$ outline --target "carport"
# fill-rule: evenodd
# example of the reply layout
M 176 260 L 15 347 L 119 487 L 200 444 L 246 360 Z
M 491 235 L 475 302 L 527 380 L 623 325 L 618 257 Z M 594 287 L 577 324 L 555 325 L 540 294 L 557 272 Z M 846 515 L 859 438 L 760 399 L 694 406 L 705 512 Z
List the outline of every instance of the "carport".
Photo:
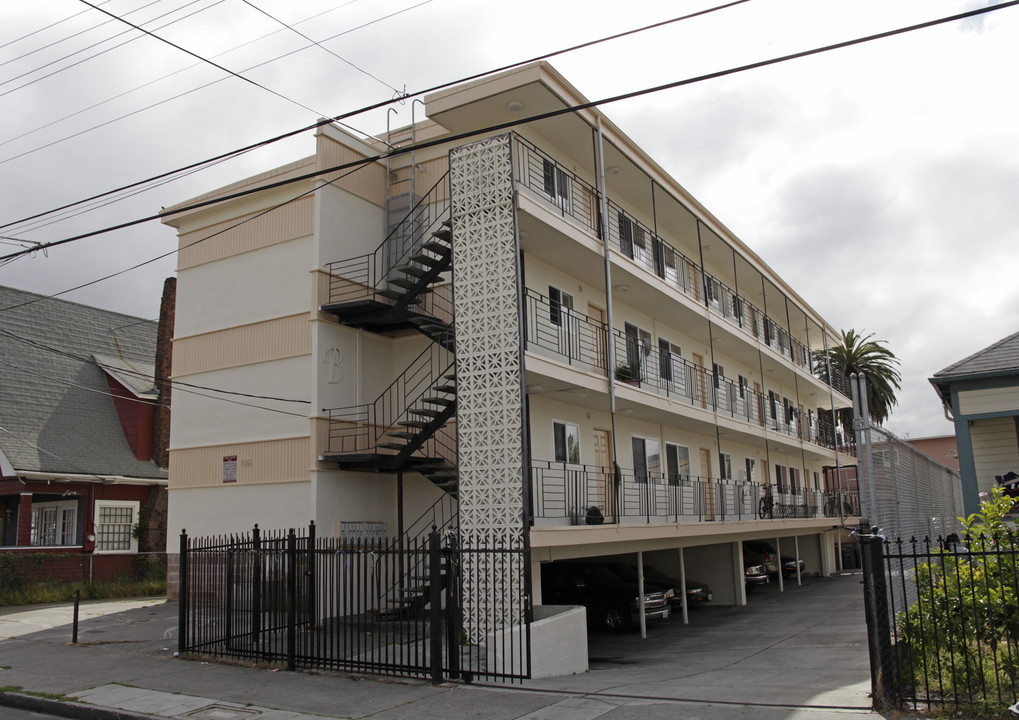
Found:
M 870 709 L 870 672 L 860 575 L 844 574 L 832 577 L 805 577 L 801 584 L 787 583 L 782 593 L 774 583 L 755 595 L 750 605 L 707 605 L 691 613 L 685 625 L 679 616 L 648 626 L 647 640 L 639 641 L 637 634 L 590 633 L 589 638 L 589 673 L 527 681 L 527 687 L 610 697 L 660 699 L 767 708 L 816 708 L 855 710 Z

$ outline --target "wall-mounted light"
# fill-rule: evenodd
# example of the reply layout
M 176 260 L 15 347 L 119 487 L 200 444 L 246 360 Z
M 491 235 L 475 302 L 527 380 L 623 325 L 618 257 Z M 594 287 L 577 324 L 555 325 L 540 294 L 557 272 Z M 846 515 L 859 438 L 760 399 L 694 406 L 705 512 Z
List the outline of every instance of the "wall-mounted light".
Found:
M 623 293 L 627 292 L 629 289 L 628 285 L 624 284 L 613 285 L 613 288 L 616 292 Z
M 606 173 L 610 175 L 617 175 L 621 172 L 619 167 L 615 166 L 610 166 L 606 168 Z
M 507 109 L 512 112 L 518 112 L 523 109 L 524 106 L 523 103 L 517 100 L 514 100 L 507 103 Z

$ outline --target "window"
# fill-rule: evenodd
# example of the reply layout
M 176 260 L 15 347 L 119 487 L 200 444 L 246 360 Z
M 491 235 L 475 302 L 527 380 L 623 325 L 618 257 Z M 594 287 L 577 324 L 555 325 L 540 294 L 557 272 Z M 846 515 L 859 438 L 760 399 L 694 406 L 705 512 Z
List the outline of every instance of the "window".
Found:
M 777 396 L 775 392 L 768 390 L 769 406 L 769 413 L 772 420 L 777 420 Z
M 783 398 L 783 402 L 785 421 L 787 425 L 791 425 L 793 422 L 793 405 L 791 401 L 787 398 Z
M 35 546 L 52 546 L 77 545 L 77 501 L 68 501 L 37 503 L 32 505 L 31 544 Z
M 682 384 L 683 380 L 681 353 L 680 347 L 663 338 L 658 338 L 659 354 L 659 371 L 660 377 L 668 381 L 676 382 Z
M 728 453 L 719 453 L 719 461 L 720 465 L 721 479 L 726 480 L 732 480 L 732 474 L 731 455 Z
M 717 306 L 719 305 L 722 295 L 722 287 L 719 281 L 708 275 L 706 275 L 706 292 L 709 302 Z
M 724 367 L 716 363 L 713 363 L 713 375 L 714 387 L 717 389 L 721 388 L 722 383 L 724 380 Z
M 579 426 L 575 424 L 554 421 L 553 425 L 555 461 L 565 463 L 577 465 L 581 464 Z
M 668 484 L 672 485 L 689 484 L 690 478 L 690 452 L 688 447 L 670 443 L 665 443 L 666 455 L 666 465 L 668 476 Z
M 789 485 L 789 492 L 793 494 L 797 494 L 799 489 L 799 469 L 792 467 L 788 467 Z
M 139 507 L 139 503 L 135 501 L 96 501 L 96 539 L 95 552 L 137 552 L 137 541 L 134 537 L 134 526 L 137 521 Z
M 639 368 L 641 373 L 641 379 L 646 379 L 648 375 L 648 366 L 653 348 L 651 333 L 630 323 L 624 323 L 624 330 L 626 338 L 626 364 L 631 367 Z
M 746 399 L 748 388 L 748 379 L 740 374 L 738 377 L 738 388 L 739 398 L 742 400 Z
M 549 317 L 551 325 L 560 326 L 571 324 L 567 321 L 574 306 L 574 300 L 573 296 L 553 286 L 549 286 Z
M 634 475 L 635 482 L 642 483 L 648 482 L 649 478 L 656 480 L 661 477 L 661 469 L 660 446 L 658 439 L 633 436 L 631 440 L 633 459 Z
M 639 262 L 646 264 L 648 252 L 647 247 L 647 236 L 644 228 L 635 221 L 627 216 L 621 211 L 617 211 L 617 224 L 619 236 L 620 250 L 624 255 Z
M 786 493 L 786 476 L 787 467 L 777 464 L 775 466 L 775 480 L 776 488 L 778 493 Z
M 746 476 L 744 479 L 749 482 L 756 482 L 755 471 L 756 460 L 753 458 L 745 458 L 745 470 Z
M 566 172 L 549 159 L 543 157 L 542 161 L 543 169 L 543 180 L 544 192 L 555 205 L 565 210 L 569 204 L 569 192 L 568 177 Z

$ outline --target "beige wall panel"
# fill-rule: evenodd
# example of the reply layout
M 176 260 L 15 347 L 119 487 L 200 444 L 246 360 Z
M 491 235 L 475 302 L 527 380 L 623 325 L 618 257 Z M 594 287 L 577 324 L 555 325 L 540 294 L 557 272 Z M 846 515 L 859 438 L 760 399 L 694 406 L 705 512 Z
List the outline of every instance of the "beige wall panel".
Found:
M 974 421 L 971 427 L 971 441 L 973 450 L 975 470 L 978 486 L 981 491 L 986 491 L 995 485 L 994 477 L 1012 471 L 1019 472 L 1019 448 L 1014 420 L 1010 417 Z
M 384 165 L 376 161 L 360 168 L 349 168 L 343 171 L 322 176 L 324 181 L 330 181 L 333 186 L 351 193 L 376 205 L 384 206 L 386 191 L 386 173 Z M 348 147 L 335 142 L 324 141 L 319 143 L 319 168 L 323 169 L 342 165 L 363 160 L 365 156 Z
M 310 195 L 263 214 L 258 212 L 245 214 L 233 219 L 180 235 L 179 239 L 178 268 L 180 270 L 312 234 L 314 225 L 314 197 Z
M 310 354 L 311 350 L 311 333 L 308 313 L 291 316 L 190 337 L 174 339 L 173 348 L 173 377 L 178 378 L 197 373 Z
M 169 485 L 170 489 L 270 484 L 310 481 L 311 463 L 311 437 L 301 437 L 250 443 L 236 443 L 196 448 L 170 450 L 170 476 Z M 237 456 L 236 482 L 224 482 L 224 457 Z
M 1007 388 L 994 388 L 959 392 L 959 410 L 961 414 L 966 415 L 995 412 L 1004 412 L 1019 409 L 1019 387 L 1011 387 Z

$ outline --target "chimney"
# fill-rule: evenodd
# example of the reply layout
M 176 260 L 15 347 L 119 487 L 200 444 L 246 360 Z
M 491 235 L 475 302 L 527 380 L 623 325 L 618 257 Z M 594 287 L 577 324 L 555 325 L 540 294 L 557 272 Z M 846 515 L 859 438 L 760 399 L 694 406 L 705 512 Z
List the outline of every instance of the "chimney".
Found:
M 155 364 L 155 385 L 158 392 L 158 404 L 154 410 L 153 419 L 152 458 L 157 466 L 164 469 L 168 467 L 168 457 L 170 426 L 171 387 L 172 359 L 172 344 L 174 329 L 176 285 L 176 277 L 169 277 L 164 282 L 157 333 Z

